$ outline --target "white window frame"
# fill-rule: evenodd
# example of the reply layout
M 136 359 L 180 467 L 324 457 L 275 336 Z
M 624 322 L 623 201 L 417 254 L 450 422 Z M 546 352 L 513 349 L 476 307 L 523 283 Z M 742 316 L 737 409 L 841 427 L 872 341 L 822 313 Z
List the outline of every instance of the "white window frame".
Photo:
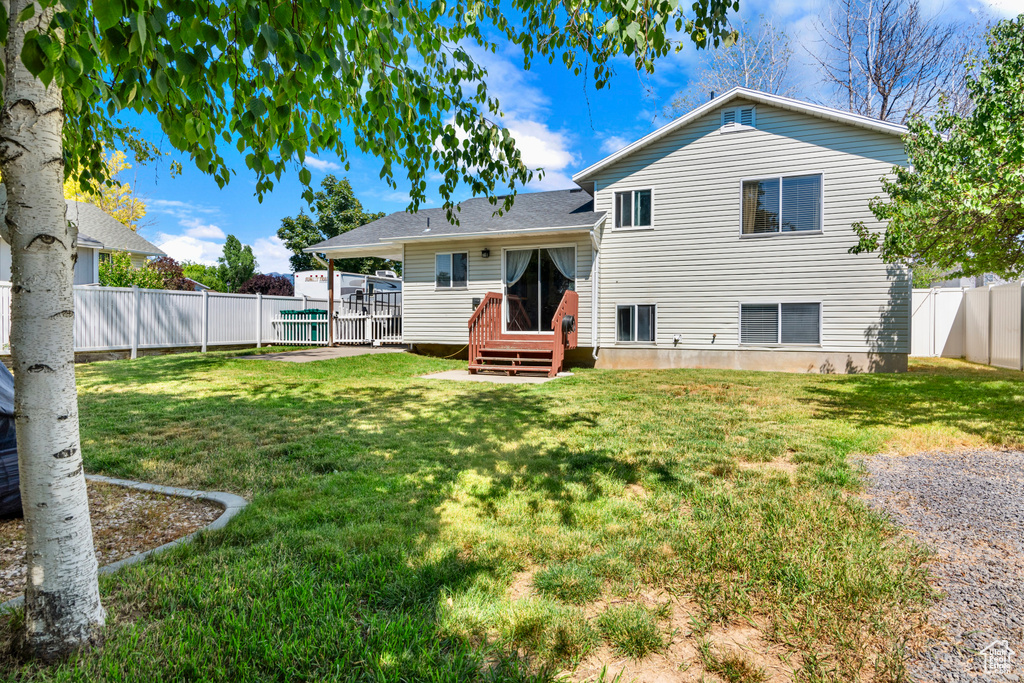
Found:
M 628 345 L 656 345 L 658 334 L 658 304 L 655 302 L 651 302 L 637 301 L 639 302 L 615 303 L 614 328 L 615 344 Z M 653 308 L 654 320 L 654 324 L 653 339 L 649 341 L 640 341 L 636 339 L 637 326 L 638 316 L 636 310 L 637 306 L 649 306 Z M 618 340 L 618 314 L 619 308 L 629 307 L 634 309 L 633 316 L 632 332 L 633 340 L 629 341 Z
M 821 300 L 773 300 L 769 301 L 744 301 L 739 303 L 737 307 L 737 341 L 739 346 L 750 347 L 769 347 L 774 348 L 779 347 L 818 348 L 822 347 L 823 331 L 823 310 L 824 306 Z M 818 343 L 783 343 L 781 339 L 782 333 L 782 308 L 783 304 L 816 304 L 818 308 Z M 771 344 L 753 343 L 745 343 L 742 339 L 742 309 L 744 305 L 757 306 L 777 305 L 777 319 L 776 342 Z
M 741 178 L 739 182 L 739 220 L 738 231 L 741 239 L 753 239 L 800 235 L 807 236 L 825 234 L 825 218 L 824 214 L 825 200 L 825 183 L 826 175 L 822 170 L 805 172 L 747 177 Z M 783 199 L 782 182 L 784 178 L 796 178 L 814 175 L 820 176 L 819 211 L 819 230 L 805 231 L 782 231 L 782 217 Z M 747 234 L 743 232 L 743 184 L 750 181 L 779 180 L 779 230 L 772 232 Z
M 618 189 L 614 189 L 612 193 L 612 231 L 619 232 L 642 231 L 653 230 L 655 225 L 655 188 L 648 186 L 632 187 Z M 626 226 L 618 226 L 617 195 L 627 193 L 631 193 L 631 204 L 635 216 L 636 197 L 635 199 L 636 192 L 649 191 L 651 198 L 651 220 L 650 225 L 644 226 L 638 226 L 634 225 Z
M 552 336 L 555 330 L 527 331 L 512 331 L 507 328 L 508 321 L 507 308 L 507 287 L 505 274 L 506 270 L 506 251 L 534 251 L 540 249 L 564 248 L 571 247 L 574 251 L 574 267 L 576 274 L 575 282 L 577 287 L 575 291 L 579 292 L 578 287 L 580 282 L 579 259 L 579 245 L 575 242 L 552 244 L 515 246 L 501 247 L 501 279 L 502 305 L 501 309 L 502 332 L 506 334 L 523 335 Z M 581 322 L 576 320 L 577 330 Z
M 728 133 L 753 130 L 756 130 L 756 105 L 747 105 L 742 106 L 723 108 L 720 115 L 720 133 Z M 741 114 L 743 110 L 751 110 L 751 125 L 740 124 Z M 734 116 L 734 123 L 726 123 L 726 112 L 733 112 Z
M 435 291 L 464 291 L 468 289 L 470 278 L 470 260 L 468 251 L 439 251 L 434 253 L 435 259 L 435 264 L 434 287 Z M 446 286 L 437 284 L 437 256 L 448 255 L 451 261 L 452 276 L 450 284 Z M 454 254 L 465 254 L 466 258 L 466 285 L 455 286 L 454 281 Z

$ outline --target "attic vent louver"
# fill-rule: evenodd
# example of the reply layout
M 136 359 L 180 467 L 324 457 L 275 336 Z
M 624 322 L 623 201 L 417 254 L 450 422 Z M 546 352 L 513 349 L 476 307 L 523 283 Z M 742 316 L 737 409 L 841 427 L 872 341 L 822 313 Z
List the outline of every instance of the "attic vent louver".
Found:
M 753 126 L 753 108 L 745 108 L 740 110 L 740 124 L 744 126 Z

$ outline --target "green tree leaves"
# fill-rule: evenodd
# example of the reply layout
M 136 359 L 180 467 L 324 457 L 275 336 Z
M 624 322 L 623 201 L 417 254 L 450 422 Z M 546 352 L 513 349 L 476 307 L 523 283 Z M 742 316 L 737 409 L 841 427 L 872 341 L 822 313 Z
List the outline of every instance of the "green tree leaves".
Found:
M 247 245 L 243 246 L 238 238 L 233 235 L 228 235 L 223 250 L 223 255 L 218 258 L 218 275 L 227 287 L 227 291 L 234 292 L 255 274 L 257 265 L 251 246 Z
M 313 205 L 316 215 L 316 220 L 301 211 L 298 216 L 283 218 L 277 235 L 293 253 L 290 263 L 294 272 L 318 269 L 317 265 L 311 254 L 304 253 L 302 249 L 383 217 L 384 213 L 366 213 L 346 177 L 339 180 L 334 175 L 327 175 L 321 183 L 321 190 L 315 192 Z M 370 273 L 380 269 L 400 270 L 400 266 L 393 262 L 378 258 L 367 258 L 340 259 L 335 262 L 340 270 L 358 273 Z
M 287 169 L 311 154 L 330 152 L 346 162 L 351 146 L 380 159 L 383 179 L 393 187 L 408 178 L 414 208 L 425 200 L 428 174 L 434 169 L 444 176 L 438 188 L 448 207 L 459 184 L 474 195 L 494 195 L 498 189 L 511 188 L 503 208 L 510 207 L 515 190 L 534 178 L 507 131 L 500 128 L 500 104 L 487 93 L 486 71 L 458 46 L 471 43 L 493 51 L 500 39 L 520 47 L 526 68 L 536 59 L 559 60 L 578 74 L 587 63 L 599 88 L 609 81 L 615 56 L 626 55 L 636 69 L 652 71 L 656 59 L 682 47 L 669 33 L 682 30 L 702 48 L 732 39 L 724 19 L 735 3 L 724 0 L 701 0 L 684 10 L 678 0 L 611 0 L 578 4 L 549 0 L 353 3 L 336 0 L 70 0 L 41 0 L 58 11 L 49 33 L 29 36 L 22 57 L 32 72 L 61 86 L 65 100 L 64 152 L 69 165 L 87 168 L 102 181 L 101 146 L 125 147 L 117 117 L 128 111 L 155 114 L 168 141 L 223 186 L 238 169 L 229 168 L 221 145 L 230 144 L 243 151 L 259 198 L 272 189 Z M 306 200 L 312 200 L 309 172 L 302 173 Z
M 1024 273 L 1024 125 L 1024 15 L 1000 22 L 993 27 L 988 38 L 988 58 L 982 62 L 976 76 L 967 76 L 967 88 L 976 107 L 970 115 L 960 117 L 944 107 L 933 120 L 912 119 L 906 139 L 909 166 L 894 168 L 895 178 L 881 181 L 889 200 L 875 199 L 870 206 L 877 219 L 889 222 L 884 237 L 863 224 L 853 225 L 861 241 L 851 252 L 879 250 L 885 262 L 935 267 L 954 277 L 991 272 L 1011 280 Z

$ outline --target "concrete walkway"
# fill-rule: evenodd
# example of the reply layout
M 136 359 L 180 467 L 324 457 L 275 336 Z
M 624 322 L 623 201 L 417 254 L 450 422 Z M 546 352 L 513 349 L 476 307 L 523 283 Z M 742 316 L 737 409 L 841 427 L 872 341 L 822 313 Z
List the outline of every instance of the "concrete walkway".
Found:
M 558 378 L 556 377 L 539 376 L 533 375 L 529 376 L 489 374 L 471 374 L 466 370 L 451 370 L 420 376 L 423 379 L 477 382 L 481 382 L 501 384 L 542 384 Z
M 239 356 L 243 359 L 280 361 L 297 363 L 301 363 L 372 354 L 393 353 L 401 353 L 407 350 L 405 346 L 386 346 L 376 347 L 360 345 L 344 345 L 333 347 L 322 347 L 311 349 L 254 355 Z

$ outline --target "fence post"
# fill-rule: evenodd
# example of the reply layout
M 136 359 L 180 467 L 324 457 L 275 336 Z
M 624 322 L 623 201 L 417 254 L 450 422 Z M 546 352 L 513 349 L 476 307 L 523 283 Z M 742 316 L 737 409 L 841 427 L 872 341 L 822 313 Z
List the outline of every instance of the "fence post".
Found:
M 256 348 L 261 348 L 262 344 L 262 324 L 263 302 L 263 297 L 262 293 L 257 293 L 256 298 L 257 309 L 256 322 Z
M 201 350 L 202 354 L 207 352 L 209 334 L 209 299 L 208 290 L 202 290 L 202 309 Z
M 131 359 L 136 359 L 138 355 L 139 337 L 140 332 L 141 296 L 140 290 L 137 285 L 133 285 L 133 304 L 131 338 Z

